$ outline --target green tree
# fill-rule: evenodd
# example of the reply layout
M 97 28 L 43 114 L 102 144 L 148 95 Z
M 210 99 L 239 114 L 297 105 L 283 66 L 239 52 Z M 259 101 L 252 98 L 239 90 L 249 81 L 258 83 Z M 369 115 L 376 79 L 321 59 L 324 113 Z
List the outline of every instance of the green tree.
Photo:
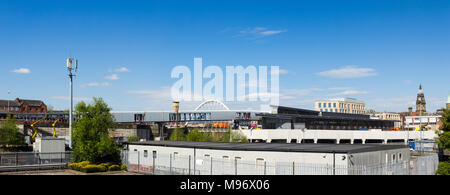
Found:
M 0 145 L 24 145 L 25 143 L 24 137 L 23 135 L 19 133 L 19 129 L 16 124 L 16 120 L 13 118 L 8 117 L 6 120 L 0 122 Z
M 212 141 L 212 138 L 210 134 L 206 132 L 201 132 L 197 129 L 199 128 L 195 128 L 187 134 L 186 139 L 188 141 L 192 141 L 203 142 Z
M 185 129 L 179 128 L 178 127 L 174 129 L 171 134 L 169 138 L 170 141 L 186 141 Z
M 442 151 L 449 150 L 450 150 L 450 109 L 444 109 L 444 112 L 441 119 L 442 125 L 438 134 L 439 136 L 438 144 Z M 447 175 L 450 174 L 450 162 L 447 158 L 446 162 L 441 162 L 438 167 L 437 174 L 443 175 Z
M 134 136 L 129 136 L 128 138 L 128 142 L 135 142 L 139 141 L 139 138 L 137 136 L 133 135 Z
M 237 132 L 233 132 L 232 135 L 232 142 L 236 142 L 247 143 L 248 141 L 248 140 L 245 135 L 240 134 L 242 133 Z M 226 132 L 222 137 L 217 140 L 217 142 L 230 142 L 230 137 L 231 129 L 230 131 Z
M 113 138 L 109 136 L 109 130 L 114 130 L 115 126 L 113 117 L 110 113 L 111 108 L 104 102 L 102 98 L 94 98 L 93 103 L 88 105 L 84 102 L 81 102 L 76 105 L 75 111 L 75 115 L 78 120 L 73 124 L 73 133 L 72 138 L 74 146 L 73 149 L 73 162 L 89 161 L 96 164 L 108 162 L 115 163 L 120 163 L 119 147 L 114 144 Z

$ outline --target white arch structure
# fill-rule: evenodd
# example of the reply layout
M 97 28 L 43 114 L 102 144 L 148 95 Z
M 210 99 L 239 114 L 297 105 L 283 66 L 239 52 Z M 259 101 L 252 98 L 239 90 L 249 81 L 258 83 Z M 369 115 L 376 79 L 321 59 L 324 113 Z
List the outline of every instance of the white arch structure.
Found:
M 221 107 L 221 109 L 208 109 L 211 110 L 230 110 L 224 103 L 218 100 L 207 100 L 203 102 L 200 105 L 195 108 L 195 111 L 200 111 L 198 110 L 204 109 L 202 110 L 209 108 Z

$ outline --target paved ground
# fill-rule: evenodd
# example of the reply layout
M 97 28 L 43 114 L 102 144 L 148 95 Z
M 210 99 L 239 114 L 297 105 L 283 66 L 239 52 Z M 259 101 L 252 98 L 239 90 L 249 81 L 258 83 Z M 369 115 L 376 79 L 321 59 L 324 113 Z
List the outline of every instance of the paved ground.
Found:
M 85 173 L 67 169 L 61 169 L 57 170 L 50 170 L 30 171 L 10 172 L 4 172 L 0 173 L 0 175 L 143 175 L 137 173 L 122 171 L 100 172 L 101 173 Z

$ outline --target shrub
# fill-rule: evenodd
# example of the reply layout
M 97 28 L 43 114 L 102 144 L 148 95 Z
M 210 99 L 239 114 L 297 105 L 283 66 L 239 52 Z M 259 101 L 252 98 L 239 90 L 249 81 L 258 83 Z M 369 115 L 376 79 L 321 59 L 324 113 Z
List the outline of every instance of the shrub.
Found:
M 87 165 L 83 167 L 81 167 L 80 171 L 87 173 L 100 172 L 106 172 L 107 170 L 108 169 L 104 166 L 100 165 Z
M 72 163 L 68 165 L 69 169 L 75 170 L 77 171 L 81 171 L 81 168 L 86 166 L 90 164 L 90 162 L 88 161 L 81 161 L 83 162 L 76 163 Z
M 107 168 L 108 169 L 110 169 L 108 168 L 114 164 L 110 163 L 102 163 L 98 165 L 103 166 Z
M 445 161 L 447 162 L 440 162 L 438 166 L 438 168 L 436 172 L 436 174 L 441 175 L 450 175 L 450 161 Z
M 120 165 L 112 165 L 107 169 L 110 171 L 118 171 L 122 169 L 118 166 Z
M 78 163 L 78 164 L 82 167 L 86 166 L 92 163 L 89 161 L 83 161 Z
M 127 171 L 127 166 L 124 164 L 122 164 L 120 168 L 121 170 L 126 171 Z

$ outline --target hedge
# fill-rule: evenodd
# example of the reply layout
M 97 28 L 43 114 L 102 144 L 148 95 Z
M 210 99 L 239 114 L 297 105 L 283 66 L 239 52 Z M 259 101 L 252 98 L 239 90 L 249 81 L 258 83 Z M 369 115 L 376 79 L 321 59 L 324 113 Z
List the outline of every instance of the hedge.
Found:
M 111 171 L 126 170 L 126 165 L 122 164 L 121 166 L 115 164 L 109 163 L 102 163 L 98 165 L 92 164 L 88 161 L 81 161 L 83 162 L 76 163 L 72 163 L 68 165 L 69 169 L 70 169 L 87 173 L 102 172 Z

